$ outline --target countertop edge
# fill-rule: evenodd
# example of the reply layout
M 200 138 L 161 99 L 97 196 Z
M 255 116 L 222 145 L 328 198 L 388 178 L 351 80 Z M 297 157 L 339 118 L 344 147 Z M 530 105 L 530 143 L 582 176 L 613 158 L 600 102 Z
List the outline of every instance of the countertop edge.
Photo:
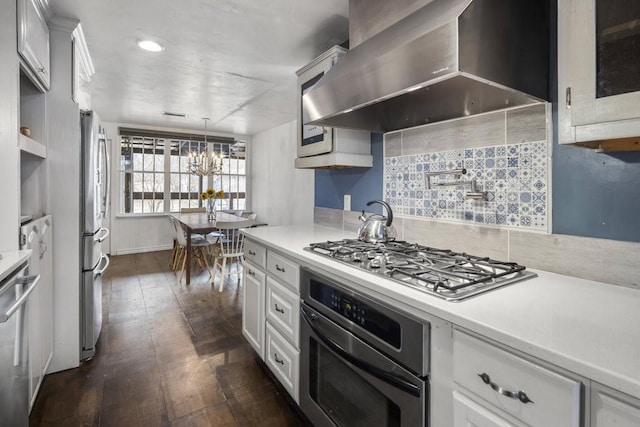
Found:
M 19 250 L 13 251 L 1 252 L 0 255 L 2 255 L 2 259 L 0 259 L 0 281 L 4 280 L 7 276 L 13 272 L 16 268 L 29 259 L 31 255 L 32 250 Z
M 579 355 L 550 348 L 542 343 L 526 339 L 478 319 L 457 310 L 469 301 L 455 303 L 447 302 L 436 297 L 422 298 L 423 294 L 411 289 L 402 289 L 402 293 L 396 291 L 391 286 L 387 288 L 376 282 L 375 277 L 349 266 L 335 262 L 303 250 L 303 247 L 288 247 L 274 242 L 262 235 L 271 233 L 250 228 L 244 232 L 248 238 L 294 259 L 303 267 L 308 267 L 343 278 L 353 287 L 365 289 L 374 293 L 378 298 L 383 297 L 398 309 L 413 313 L 416 311 L 443 319 L 461 328 L 469 330 L 508 347 L 570 372 L 640 399 L 640 375 L 636 378 L 591 362 Z M 640 314 L 640 294 L 637 290 L 539 270 L 531 270 L 537 273 L 542 280 L 553 281 L 555 286 L 588 286 L 602 292 L 601 286 L 607 286 L 606 290 L 636 297 Z M 307 243 L 319 241 L 355 237 L 346 231 L 317 225 L 309 226 Z M 296 227 L 279 226 L 276 231 L 300 233 L 305 227 Z M 473 299 L 476 306 L 487 295 L 500 295 L 497 290 Z M 504 295 L 515 292 L 516 284 L 501 289 Z M 314 236 L 321 236 L 326 238 L 314 240 Z M 637 349 L 640 353 L 640 341 Z M 637 370 L 640 372 L 640 361 Z

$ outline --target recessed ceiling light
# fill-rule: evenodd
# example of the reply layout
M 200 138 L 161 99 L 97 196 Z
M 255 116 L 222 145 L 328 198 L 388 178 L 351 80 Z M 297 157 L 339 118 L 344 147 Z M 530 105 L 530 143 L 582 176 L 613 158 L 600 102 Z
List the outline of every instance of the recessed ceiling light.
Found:
M 148 40 L 143 40 L 138 42 L 138 46 L 142 49 L 152 52 L 159 52 L 165 49 L 164 48 L 164 47 L 158 43 L 154 41 Z

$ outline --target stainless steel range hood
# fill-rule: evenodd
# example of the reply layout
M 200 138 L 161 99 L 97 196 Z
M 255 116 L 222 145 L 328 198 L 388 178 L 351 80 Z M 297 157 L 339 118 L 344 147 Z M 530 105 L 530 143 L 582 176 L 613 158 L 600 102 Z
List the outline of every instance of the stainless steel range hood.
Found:
M 491 0 L 435 0 L 352 49 L 302 99 L 310 117 L 310 123 L 339 127 L 385 132 L 522 105 L 542 102 L 548 95 L 548 62 L 549 30 L 547 1 Z

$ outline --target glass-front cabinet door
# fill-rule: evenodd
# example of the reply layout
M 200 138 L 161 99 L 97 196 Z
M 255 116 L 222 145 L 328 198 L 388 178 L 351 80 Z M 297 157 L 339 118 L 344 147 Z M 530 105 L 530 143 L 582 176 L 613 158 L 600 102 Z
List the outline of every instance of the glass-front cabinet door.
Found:
M 558 2 L 559 10 L 558 32 L 559 44 L 559 75 L 560 107 L 564 105 L 565 113 L 575 131 L 575 141 L 561 141 L 572 142 L 583 140 L 631 137 L 640 135 L 640 124 L 628 121 L 640 122 L 640 1 L 616 0 L 563 0 Z

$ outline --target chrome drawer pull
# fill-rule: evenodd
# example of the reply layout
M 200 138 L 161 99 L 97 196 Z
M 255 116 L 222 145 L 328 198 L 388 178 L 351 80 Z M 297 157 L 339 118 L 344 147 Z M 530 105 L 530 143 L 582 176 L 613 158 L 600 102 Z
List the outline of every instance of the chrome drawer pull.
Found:
M 489 385 L 495 391 L 507 397 L 514 399 L 520 400 L 523 404 L 530 403 L 536 403 L 529 399 L 529 398 L 524 391 L 520 391 L 514 392 L 504 389 L 500 386 L 495 383 L 491 382 L 490 376 L 486 373 L 478 374 L 478 375 L 482 380 L 485 384 Z
M 277 303 L 275 305 L 275 311 L 280 313 L 284 314 L 284 309 L 280 308 L 279 310 Z
M 254 256 L 256 255 L 256 252 L 251 250 L 249 250 L 248 253 L 249 255 Z
M 252 276 L 255 276 L 255 272 L 254 271 L 249 269 L 247 273 Z
M 277 355 L 277 353 L 274 353 L 275 362 L 279 364 L 284 365 L 284 360 L 279 359 Z
M 283 272 L 283 273 L 285 272 L 285 268 L 284 267 L 280 267 L 277 263 L 275 266 L 277 271 Z

